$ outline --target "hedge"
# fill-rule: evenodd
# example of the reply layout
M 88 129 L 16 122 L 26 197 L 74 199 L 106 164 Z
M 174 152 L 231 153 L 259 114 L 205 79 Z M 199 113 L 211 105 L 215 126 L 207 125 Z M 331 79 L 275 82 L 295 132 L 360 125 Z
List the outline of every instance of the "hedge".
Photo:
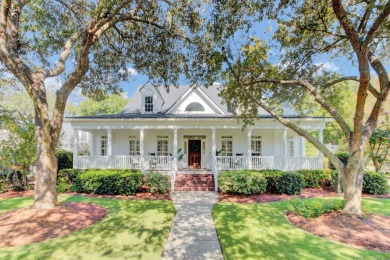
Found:
M 231 171 L 227 172 L 223 172 L 219 175 L 218 179 L 219 185 L 220 190 L 225 193 L 234 193 L 250 195 L 253 194 L 260 194 L 265 192 L 267 185 L 267 181 L 265 177 L 261 174 L 257 172 L 253 171 Z
M 363 193 L 369 194 L 373 194 L 377 195 L 386 194 L 388 189 L 388 181 L 385 175 L 380 173 L 374 172 L 365 172 L 363 176 L 363 190 L 362 188 Z
M 150 192 L 153 193 L 165 193 L 169 191 L 169 183 L 168 176 L 160 174 L 161 173 L 151 173 L 146 176 L 146 185 L 147 185 Z
M 294 172 L 301 174 L 304 180 L 304 188 L 315 188 L 317 187 L 329 185 L 330 179 L 330 173 L 329 171 L 321 170 L 298 170 Z
M 335 154 L 341 162 L 345 165 L 346 165 L 349 159 L 350 155 L 349 153 L 337 153 Z M 329 167 L 331 170 L 335 170 L 336 169 L 333 164 L 329 161 Z
M 303 200 L 291 200 L 289 203 L 289 208 L 294 214 L 302 216 L 306 218 L 312 218 L 317 217 L 325 213 L 329 213 L 333 211 L 337 211 L 343 209 L 345 205 L 345 201 L 340 199 L 327 199 L 329 200 L 321 199 L 307 199 Z
M 140 170 L 88 170 L 83 173 L 77 175 L 74 183 L 72 189 L 77 192 L 84 193 L 104 194 L 109 195 L 134 195 L 138 189 L 142 186 L 142 182 L 143 176 Z
M 60 170 L 57 176 L 57 192 L 67 192 L 74 191 L 74 189 L 72 187 L 76 179 L 77 175 L 78 175 L 86 171 L 87 170 L 73 169 L 64 169 Z
M 58 163 L 57 172 L 59 172 L 64 169 L 69 169 L 73 168 L 73 153 L 68 151 L 62 150 L 56 150 L 55 154 L 57 158 Z
M 304 180 L 301 174 L 290 172 L 286 172 L 278 170 L 263 170 L 259 172 L 266 177 L 267 181 L 267 191 L 272 193 L 283 194 L 293 195 L 300 194 L 304 186 Z

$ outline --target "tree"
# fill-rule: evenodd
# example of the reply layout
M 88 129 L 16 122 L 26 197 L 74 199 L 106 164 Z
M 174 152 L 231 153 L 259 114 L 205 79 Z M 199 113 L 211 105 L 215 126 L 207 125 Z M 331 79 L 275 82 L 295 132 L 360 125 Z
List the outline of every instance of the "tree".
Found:
M 383 166 L 386 161 L 387 163 L 389 153 L 390 151 L 390 130 L 382 129 L 378 128 L 376 129 L 375 129 L 369 141 L 369 155 L 374 165 L 376 173 L 377 172 L 381 172 Z
M 81 116 L 92 116 L 106 114 L 113 114 L 121 112 L 124 108 L 127 103 L 128 99 L 122 95 L 114 94 L 107 97 L 99 101 L 89 98 L 80 102 L 78 105 L 71 106 L 68 110 L 71 115 L 76 116 L 76 115 Z
M 33 120 L 31 116 L 25 117 L 21 114 L 15 115 L 14 111 L 10 111 L 5 109 L 0 106 L 0 129 L 5 130 L 7 138 L 3 140 L 0 140 L 0 171 L 7 171 L 7 179 L 10 179 L 13 185 L 14 189 L 27 189 L 27 176 L 30 172 L 31 166 L 35 164 L 36 160 L 36 148 L 37 150 Z
M 181 74 L 198 81 L 209 80 L 211 71 L 204 64 L 212 46 L 207 35 L 199 36 L 197 32 L 205 32 L 204 19 L 201 15 L 207 7 L 203 6 L 201 0 L 188 1 L 122 0 L 61 0 L 51 1 L 29 0 L 2 0 L 0 6 L 0 59 L 6 69 L 16 77 L 26 90 L 34 104 L 38 156 L 34 205 L 35 209 L 53 208 L 57 203 L 56 184 L 57 161 L 55 155 L 55 148 L 59 139 L 67 99 L 76 86 L 81 87 L 83 94 L 106 93 L 118 93 L 118 82 L 129 79 L 127 66 L 132 65 L 138 72 L 148 75 L 155 84 L 175 85 Z M 45 79 L 58 77 L 62 83 L 56 94 L 55 104 L 52 113 L 49 109 Z
M 362 182 L 365 149 L 381 115 L 384 111 L 390 95 L 390 81 L 383 62 L 389 55 L 390 1 L 371 1 L 312 0 L 308 1 L 281 1 L 275 2 L 265 1 L 257 7 L 256 21 L 248 19 L 246 24 L 253 25 L 264 17 L 274 20 L 277 25 L 270 45 L 263 41 L 252 38 L 239 50 L 239 55 L 232 55 L 228 43 L 221 51 L 221 58 L 228 66 L 225 76 L 226 83 L 222 95 L 228 103 L 239 107 L 243 121 L 249 125 L 258 115 L 257 107 L 261 107 L 273 116 L 281 123 L 305 138 L 327 157 L 343 177 L 345 206 L 344 211 L 351 214 L 361 214 L 361 204 Z M 332 152 L 298 124 L 282 117 L 283 104 L 295 105 L 309 98 L 314 101 L 326 111 L 342 129 L 351 155 L 347 163 L 343 164 Z M 356 101 L 351 127 L 338 110 L 332 99 L 333 94 L 341 87 L 340 83 L 353 80 L 358 83 L 356 97 Z M 324 67 L 318 60 L 342 59 L 356 65 L 358 76 L 326 71 Z M 379 89 L 375 89 L 370 83 L 370 69 L 377 73 Z M 369 109 L 369 113 L 365 116 L 365 109 L 368 94 L 375 98 L 375 104 Z M 272 60 L 270 56 L 270 46 L 273 47 Z M 225 10 L 231 7 L 221 4 Z

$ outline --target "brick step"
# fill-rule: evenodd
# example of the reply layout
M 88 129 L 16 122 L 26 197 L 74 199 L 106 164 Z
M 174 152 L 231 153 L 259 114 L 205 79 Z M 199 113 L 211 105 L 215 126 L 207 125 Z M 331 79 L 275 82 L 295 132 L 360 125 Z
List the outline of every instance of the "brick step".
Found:
M 213 187 L 216 185 L 213 183 L 187 183 L 175 182 L 175 187 Z
M 175 191 L 180 191 L 178 192 L 183 191 L 214 191 L 214 187 L 175 187 Z
M 176 179 L 183 180 L 191 179 L 192 180 L 213 180 L 214 178 L 214 176 L 212 175 L 176 175 Z
M 214 185 L 215 182 L 213 181 L 187 181 L 189 180 L 183 181 L 177 181 L 176 179 L 175 184 L 182 185 L 197 185 L 195 184 L 204 185 Z

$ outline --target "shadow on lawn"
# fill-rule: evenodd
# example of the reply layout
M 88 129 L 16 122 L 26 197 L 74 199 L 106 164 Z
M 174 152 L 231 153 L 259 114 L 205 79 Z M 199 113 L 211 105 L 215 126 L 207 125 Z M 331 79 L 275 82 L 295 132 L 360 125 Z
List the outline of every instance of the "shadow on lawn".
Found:
M 375 257 L 375 259 L 389 259 L 390 254 L 388 254 L 354 248 L 335 242 L 330 241 L 307 233 L 289 223 L 285 215 L 288 202 L 278 202 L 266 204 L 239 204 L 221 203 L 214 206 L 213 212 L 213 216 L 215 220 L 219 238 L 225 259 L 334 259 L 355 259 L 371 257 Z
M 47 258 L 116 258 L 134 258 L 141 259 L 157 257 L 161 256 L 173 219 L 175 210 L 171 201 L 156 201 L 101 199 L 72 196 L 65 199 L 64 202 L 84 202 L 96 204 L 104 207 L 110 212 L 104 219 L 84 229 L 77 231 L 65 236 L 34 244 L 18 247 L 0 249 L 0 258 L 4 259 Z

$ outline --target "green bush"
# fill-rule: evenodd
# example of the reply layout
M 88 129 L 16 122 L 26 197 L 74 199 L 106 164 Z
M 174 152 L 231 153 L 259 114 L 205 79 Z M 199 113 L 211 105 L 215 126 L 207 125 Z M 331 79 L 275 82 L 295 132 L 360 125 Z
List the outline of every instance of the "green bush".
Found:
M 85 170 L 75 169 L 63 169 L 61 170 L 60 170 L 57 176 L 57 192 L 66 192 L 73 191 L 73 189 L 72 187 L 76 179 L 77 175 L 78 175 L 81 173 L 85 172 Z
M 339 158 L 337 159 L 340 159 L 343 164 L 346 165 L 349 159 L 350 155 L 349 153 L 336 153 L 338 154 L 334 154 Z M 329 167 L 331 170 L 335 170 L 336 169 L 330 161 L 329 162 Z
M 57 172 L 61 171 L 63 169 L 72 169 L 73 167 L 73 153 L 68 151 L 62 150 L 56 150 L 55 154 L 57 158 L 58 163 Z
M 388 182 L 386 176 L 383 174 L 378 173 L 374 172 L 365 172 L 363 176 L 363 190 L 362 188 L 363 193 L 369 194 L 373 194 L 377 195 L 386 194 L 387 192 L 388 186 Z
M 267 183 L 266 178 L 259 173 L 254 171 L 231 171 L 227 172 L 223 172 L 219 175 L 218 180 L 219 187 L 222 192 L 227 193 L 234 193 L 250 195 L 253 194 L 260 194 L 266 192 Z
M 324 186 L 330 182 L 330 174 L 328 171 L 322 170 L 298 170 L 294 172 L 301 174 L 304 180 L 304 187 L 307 188 L 314 188 L 322 186 Z
M 300 194 L 304 186 L 304 180 L 302 175 L 292 172 L 285 172 L 278 170 L 264 170 L 259 172 L 266 177 L 267 181 L 267 191 L 272 193 L 283 194 L 293 195 Z
M 142 182 L 143 176 L 140 170 L 127 170 L 111 169 L 109 170 L 88 170 L 81 174 L 78 174 L 73 185 L 72 189 L 77 192 L 84 193 L 89 193 L 111 195 L 134 195 L 138 188 L 142 187 Z
M 165 193 L 169 191 L 169 183 L 168 176 L 157 173 L 151 173 L 146 176 L 146 185 L 147 185 L 150 192 L 153 193 Z
M 302 216 L 306 218 L 312 218 L 317 217 L 325 213 L 329 213 L 333 211 L 337 211 L 343 209 L 346 201 L 339 199 L 298 199 L 296 200 L 291 200 L 289 203 L 289 208 L 294 214 Z

